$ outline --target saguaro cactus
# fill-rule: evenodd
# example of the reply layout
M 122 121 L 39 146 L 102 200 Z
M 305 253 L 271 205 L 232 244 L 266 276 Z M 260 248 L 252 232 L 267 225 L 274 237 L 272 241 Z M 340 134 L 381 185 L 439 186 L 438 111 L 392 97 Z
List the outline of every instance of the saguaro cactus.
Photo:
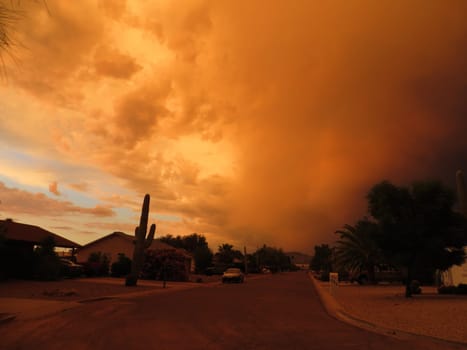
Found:
M 136 286 L 139 274 L 141 270 L 143 263 L 144 256 L 144 252 L 151 244 L 153 240 L 156 228 L 155 224 L 151 225 L 148 235 L 146 239 L 149 210 L 150 199 L 150 195 L 146 194 L 144 198 L 141 215 L 139 226 L 135 227 L 135 242 L 131 271 L 131 273 L 127 276 L 125 286 Z
M 464 177 L 462 170 L 458 170 L 456 173 L 457 190 L 458 194 L 458 199 L 461 213 L 465 216 L 467 217 L 467 212 L 466 193 Z

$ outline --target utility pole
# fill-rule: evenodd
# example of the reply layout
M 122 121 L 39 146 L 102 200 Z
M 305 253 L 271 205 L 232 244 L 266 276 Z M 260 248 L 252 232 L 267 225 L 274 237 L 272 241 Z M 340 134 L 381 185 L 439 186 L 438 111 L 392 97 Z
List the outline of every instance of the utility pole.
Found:
M 247 259 L 247 255 L 246 246 L 244 246 L 244 268 L 245 274 L 248 274 L 248 268 Z

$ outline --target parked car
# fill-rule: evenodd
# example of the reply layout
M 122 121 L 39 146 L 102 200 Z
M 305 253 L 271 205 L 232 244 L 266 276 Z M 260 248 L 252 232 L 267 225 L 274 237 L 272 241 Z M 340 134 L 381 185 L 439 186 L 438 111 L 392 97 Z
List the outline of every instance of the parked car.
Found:
M 244 281 L 244 275 L 240 268 L 229 268 L 223 273 L 222 278 L 222 283 L 235 282 L 239 283 L 243 283 Z
M 61 270 L 61 274 L 63 277 L 67 277 L 71 278 L 75 277 L 79 277 L 84 274 L 84 269 L 83 265 L 77 264 L 70 260 L 69 259 L 61 258 L 60 260 Z
M 393 283 L 395 282 L 400 283 L 404 281 L 404 274 L 399 270 L 392 266 L 385 264 L 375 265 L 375 280 L 378 284 L 378 282 L 386 282 Z M 349 279 L 350 283 L 355 281 L 361 284 L 368 284 L 369 280 L 368 272 L 364 270 L 362 271 L 357 271 L 356 273 L 350 274 Z

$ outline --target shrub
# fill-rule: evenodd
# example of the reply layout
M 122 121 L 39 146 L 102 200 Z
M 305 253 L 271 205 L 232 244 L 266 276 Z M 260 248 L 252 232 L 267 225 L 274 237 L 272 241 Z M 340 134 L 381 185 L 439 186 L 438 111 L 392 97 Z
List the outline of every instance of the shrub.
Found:
M 34 279 L 46 281 L 57 280 L 60 278 L 61 267 L 59 261 L 56 257 L 50 256 L 40 256 L 36 257 L 34 266 L 33 271 L 33 275 Z
M 84 272 L 86 276 L 91 277 L 100 276 L 104 276 L 108 275 L 109 271 L 109 267 L 110 261 L 107 255 L 99 251 L 100 252 L 95 252 L 91 253 L 89 257 L 87 262 L 83 264 L 84 268 Z
M 457 287 L 457 294 L 465 294 L 463 295 L 467 294 L 467 284 L 459 284 Z
M 127 257 L 122 253 L 120 253 L 119 252 L 117 261 L 112 264 L 111 267 L 111 276 L 114 277 L 120 277 L 125 276 L 129 274 L 131 270 L 131 259 Z
M 327 270 L 321 270 L 319 273 L 318 278 L 319 280 L 328 282 L 329 280 L 329 273 L 331 273 Z
M 420 282 L 417 280 L 412 280 L 410 284 L 410 289 L 412 294 L 421 294 Z
M 187 281 L 189 273 L 186 263 L 186 257 L 175 250 L 171 250 L 147 250 L 145 256 L 144 262 L 141 274 L 143 278 L 170 281 Z
M 52 237 L 48 237 L 41 241 L 40 246 L 36 248 L 34 252 L 33 262 L 33 278 L 40 280 L 56 280 L 60 278 L 60 274 L 61 268 L 60 261 L 57 255 L 54 250 L 55 245 L 55 241 Z
M 460 284 L 456 287 L 457 286 L 440 286 L 438 289 L 438 293 L 441 294 L 467 294 L 467 284 Z
M 438 288 L 438 293 L 441 294 L 454 294 L 456 289 L 456 287 L 454 286 L 445 286 L 443 285 Z

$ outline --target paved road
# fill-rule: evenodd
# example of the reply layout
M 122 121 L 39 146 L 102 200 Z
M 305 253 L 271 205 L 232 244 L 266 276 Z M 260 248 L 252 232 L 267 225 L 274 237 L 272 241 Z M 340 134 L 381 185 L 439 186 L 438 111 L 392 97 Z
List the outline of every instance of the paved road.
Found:
M 16 321 L 0 326 L 0 349 L 68 349 L 183 349 L 394 349 L 459 349 L 463 348 L 419 339 L 402 340 L 364 331 L 336 320 L 327 315 L 321 305 L 310 281 L 304 273 L 296 272 L 249 280 L 244 284 L 218 285 L 134 298 L 109 300 L 86 304 L 43 319 L 30 321 Z

